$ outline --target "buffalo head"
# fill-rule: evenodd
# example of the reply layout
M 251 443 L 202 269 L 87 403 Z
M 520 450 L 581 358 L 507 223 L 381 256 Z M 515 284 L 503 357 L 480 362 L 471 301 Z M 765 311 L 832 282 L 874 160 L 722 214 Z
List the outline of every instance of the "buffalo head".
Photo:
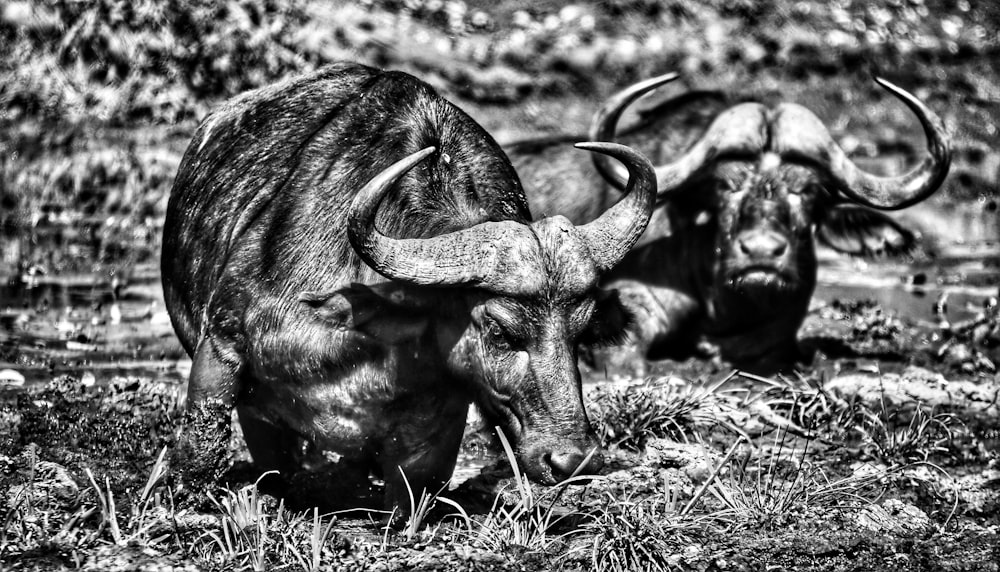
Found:
M 472 380 L 477 401 L 488 417 L 499 423 L 514 445 L 519 462 L 529 477 L 551 485 L 580 471 L 593 472 L 604 463 L 584 412 L 576 351 L 577 343 L 613 335 L 628 322 L 616 299 L 598 288 L 599 277 L 619 262 L 643 233 L 653 208 L 655 181 L 651 165 L 640 153 L 614 143 L 589 143 L 576 146 L 621 160 L 626 167 L 625 198 L 592 222 L 577 227 L 560 215 L 528 224 L 516 221 L 483 222 L 464 229 L 431 238 L 395 239 L 380 232 L 374 224 L 380 203 L 394 183 L 434 151 L 429 147 L 397 162 L 369 182 L 356 196 L 350 209 L 348 236 L 356 251 L 369 266 L 396 282 L 425 287 L 468 288 L 468 296 L 454 296 L 454 303 L 464 307 L 451 314 L 468 318 L 464 320 L 441 320 L 437 337 L 447 354 L 447 366 L 457 378 Z
M 656 283 L 657 274 L 677 274 L 676 265 L 689 261 L 699 267 L 694 276 L 678 281 L 700 305 L 705 318 L 704 332 L 717 340 L 724 356 L 738 362 L 752 360 L 780 346 L 794 345 L 795 332 L 804 318 L 817 276 L 814 236 L 834 249 L 852 254 L 905 252 L 914 243 L 912 234 L 878 211 L 901 209 L 926 199 L 940 187 L 950 167 L 949 143 L 940 119 L 914 96 L 882 79 L 875 80 L 915 112 L 929 141 L 923 159 L 911 171 L 897 177 L 880 177 L 864 172 L 849 159 L 816 115 L 799 105 L 786 103 L 771 107 L 756 103 L 739 103 L 718 115 L 701 138 L 681 156 L 656 167 L 658 201 L 667 213 L 666 233 L 673 235 L 674 246 L 667 255 L 638 254 L 637 260 L 627 261 L 618 275 Z M 612 141 L 620 115 L 634 100 L 678 76 L 670 74 L 636 84 L 611 97 L 593 119 L 591 139 Z M 619 167 L 596 155 L 593 163 L 606 180 L 620 189 L 624 180 Z M 652 223 L 643 243 L 655 241 L 665 232 Z M 761 330 L 759 324 L 781 322 L 778 332 Z M 637 265 L 664 264 L 664 268 L 637 269 Z

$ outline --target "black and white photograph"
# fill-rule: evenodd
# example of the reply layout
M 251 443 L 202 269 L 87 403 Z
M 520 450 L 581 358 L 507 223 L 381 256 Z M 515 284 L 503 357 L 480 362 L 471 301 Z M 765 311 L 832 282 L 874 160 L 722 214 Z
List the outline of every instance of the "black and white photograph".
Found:
M 998 572 L 1000 560 L 1000 4 L 988 0 L 0 0 L 0 571 L 195 571 Z

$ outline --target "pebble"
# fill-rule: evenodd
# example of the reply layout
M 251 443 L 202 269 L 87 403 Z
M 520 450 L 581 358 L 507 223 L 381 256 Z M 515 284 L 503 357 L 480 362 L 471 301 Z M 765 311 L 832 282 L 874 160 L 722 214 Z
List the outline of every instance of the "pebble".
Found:
M 171 323 L 170 318 L 168 312 L 165 311 L 153 312 L 149 322 L 154 325 L 168 325 Z
M 85 387 L 93 387 L 96 383 L 96 377 L 93 373 L 88 371 L 83 373 L 80 378 L 80 383 Z
M 0 386 L 18 387 L 25 385 L 25 378 L 23 374 L 11 369 L 0 370 Z

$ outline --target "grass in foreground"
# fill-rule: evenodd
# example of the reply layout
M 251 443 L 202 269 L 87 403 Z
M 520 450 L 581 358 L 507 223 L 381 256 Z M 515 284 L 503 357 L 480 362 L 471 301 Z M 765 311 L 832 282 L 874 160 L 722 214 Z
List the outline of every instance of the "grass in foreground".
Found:
M 43 558 L 57 559 L 64 568 L 111 566 L 114 558 L 174 559 L 175 564 L 214 570 L 319 570 L 379 566 L 392 570 L 430 565 L 463 568 L 601 570 L 674 570 L 697 565 L 714 545 L 739 539 L 787 533 L 801 526 L 818 526 L 836 514 L 838 530 L 848 527 L 877 502 L 913 488 L 912 463 L 858 463 L 849 471 L 843 456 L 830 456 L 831 446 L 780 429 L 763 438 L 732 437 L 732 432 L 709 432 L 716 444 L 699 446 L 712 461 L 700 473 L 689 466 L 664 464 L 623 448 L 608 451 L 617 468 L 610 476 L 593 478 L 583 487 L 579 476 L 550 489 L 531 485 L 517 467 L 511 446 L 500 438 L 513 473 L 483 510 L 475 511 L 464 496 L 413 491 L 409 517 L 398 530 L 343 515 L 288 511 L 280 501 L 261 493 L 255 483 L 212 493 L 213 510 L 206 514 L 175 507 L 175 492 L 165 480 L 166 464 L 162 450 L 144 482 L 138 479 L 134 493 L 115 486 L 113 477 L 87 468 L 81 485 L 64 467 L 38 458 L 39 447 L 28 447 L 20 457 L 2 459 L 0 470 L 10 479 L 0 533 L 2 562 L 38 562 L 36 569 L 46 569 Z M 635 406 L 669 410 L 668 398 L 679 396 L 687 404 L 692 394 L 716 404 L 704 412 L 731 411 L 710 400 L 743 402 L 737 394 L 717 391 L 719 384 L 706 394 L 688 389 L 647 384 L 632 392 L 665 392 L 629 401 Z M 824 407 L 801 408 L 771 392 L 770 410 L 817 430 L 804 411 L 835 420 Z M 705 427 L 678 423 L 689 448 L 698 446 Z M 635 408 L 631 413 L 637 420 L 656 417 Z M 638 431 L 646 444 L 661 437 Z M 939 534 L 949 520 L 938 513 Z M 845 433 L 823 430 L 827 437 Z M 923 421 L 901 427 L 921 427 Z

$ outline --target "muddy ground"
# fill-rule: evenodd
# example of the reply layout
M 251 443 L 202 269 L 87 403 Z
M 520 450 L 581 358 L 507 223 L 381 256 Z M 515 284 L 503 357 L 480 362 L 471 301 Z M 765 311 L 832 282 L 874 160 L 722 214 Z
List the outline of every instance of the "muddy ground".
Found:
M 990 2 L 931 0 L 762 2 L 651 0 L 562 3 L 383 1 L 350 3 L 238 1 L 223 9 L 200 3 L 47 2 L 0 2 L 0 403 L 0 561 L 6 570 L 107 569 L 830 570 L 998 570 L 1000 519 L 1000 338 L 998 224 L 1000 12 Z M 588 409 L 612 459 L 601 478 L 553 489 L 522 487 L 489 429 L 473 414 L 452 488 L 429 515 L 401 531 L 382 529 L 378 512 L 323 515 L 289 509 L 256 477 L 238 433 L 232 442 L 233 468 L 211 497 L 177 489 L 157 458 L 174 440 L 190 363 L 171 331 L 158 282 L 159 237 L 167 193 L 181 154 L 200 117 L 226 96 L 339 58 L 414 72 L 459 104 L 503 142 L 552 133 L 583 133 L 601 99 L 633 81 L 676 69 L 684 77 L 648 103 L 703 89 L 733 99 L 793 100 L 815 110 L 854 159 L 879 172 L 899 173 L 923 144 L 919 128 L 902 107 L 880 94 L 870 77 L 879 74 L 912 91 L 941 115 L 954 139 L 955 163 L 945 186 L 934 198 L 897 216 L 922 236 L 916 253 L 893 259 L 857 260 L 821 251 L 820 284 L 799 340 L 810 357 L 796 372 L 767 379 L 735 374 L 727 364 L 713 361 L 654 362 L 645 380 L 583 366 Z

